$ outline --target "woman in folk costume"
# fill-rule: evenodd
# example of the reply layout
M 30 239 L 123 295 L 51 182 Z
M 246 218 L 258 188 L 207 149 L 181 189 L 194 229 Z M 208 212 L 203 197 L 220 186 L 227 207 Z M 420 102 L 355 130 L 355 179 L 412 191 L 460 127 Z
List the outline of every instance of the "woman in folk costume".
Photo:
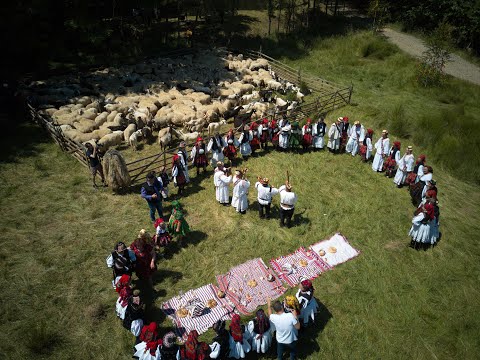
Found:
M 260 147 L 265 150 L 267 150 L 269 138 L 270 138 L 270 132 L 268 124 L 269 123 L 267 118 L 264 118 L 258 128 L 258 132 L 260 144 Z
M 354 157 L 359 151 L 361 145 L 362 145 L 365 138 L 365 129 L 363 125 L 361 125 L 359 121 L 355 121 L 354 125 L 351 129 L 350 134 L 348 141 L 346 145 L 346 152 L 350 153 Z
M 192 330 L 188 335 L 188 337 L 184 345 L 180 349 L 180 360 L 205 360 L 209 359 L 209 357 L 211 350 L 209 346 L 204 342 L 199 342 L 198 337 L 200 336 L 196 330 Z
M 301 141 L 302 134 L 302 130 L 300 127 L 299 123 L 297 120 L 293 121 L 291 127 L 291 131 L 289 139 L 289 147 L 292 149 L 297 150 L 300 145 Z
M 403 156 L 399 161 L 397 170 L 393 181 L 397 186 L 398 188 L 402 187 L 406 180 L 408 175 L 413 171 L 414 167 L 414 161 L 415 161 L 413 153 L 413 147 L 408 145 L 406 152 Z
M 252 152 L 252 156 L 254 156 L 256 150 L 260 149 L 259 130 L 258 131 L 259 126 L 254 120 L 250 125 L 250 139 L 251 137 L 250 144 L 251 150 Z
M 288 120 L 284 119 L 282 119 L 279 124 L 279 149 L 284 150 L 288 149 L 289 143 L 289 138 L 292 127 Z
M 214 359 L 223 360 L 227 360 L 230 350 L 229 339 L 230 337 L 228 332 L 225 328 L 225 320 L 218 320 L 212 327 L 215 332 L 215 337 L 214 337 L 210 346 L 211 349 L 210 358 Z
M 303 151 L 307 151 L 309 149 L 313 142 L 313 134 L 312 136 L 313 131 L 313 127 L 311 124 L 311 119 L 307 119 L 307 123 L 302 127 L 302 145 Z
M 128 303 L 128 301 L 132 295 L 133 292 L 131 286 L 130 287 L 131 277 L 128 275 L 124 274 L 119 279 L 116 284 L 116 289 L 115 289 L 119 296 L 118 301 L 117 299 L 115 310 L 118 317 L 123 320 L 125 317 L 125 313 Z
M 179 243 L 182 243 L 185 235 L 190 231 L 189 225 L 185 219 L 183 209 L 182 211 L 182 206 L 179 201 L 176 200 L 171 203 L 172 208 L 172 212 L 169 220 L 168 229 L 169 233 L 173 236 L 178 236 Z
M 221 205 L 228 206 L 229 204 L 229 185 L 232 181 L 232 177 L 229 173 L 229 170 L 227 170 L 222 162 L 217 162 L 217 166 L 214 173 L 214 180 L 213 178 L 215 189 L 216 195 L 216 199 Z
M 159 349 L 159 345 L 161 345 L 161 339 L 159 339 L 156 322 L 153 322 L 148 325 L 143 326 L 139 338 L 140 342 L 135 346 L 135 352 L 134 356 L 142 360 L 160 360 Z
M 431 224 L 431 237 L 432 241 L 437 242 L 440 238 L 441 235 L 439 231 L 439 222 L 440 210 L 438 204 L 437 195 L 437 191 L 432 189 L 427 191 L 424 203 L 428 202 L 432 204 L 434 208 L 434 219 Z
M 365 137 L 359 150 L 360 155 L 363 162 L 367 162 L 371 158 L 372 150 L 373 152 L 373 147 L 372 140 L 374 132 L 373 129 L 367 129 L 367 131 Z
M 237 148 L 235 148 L 239 146 L 238 140 L 235 137 L 233 129 L 230 129 L 225 137 L 225 143 L 227 144 L 223 151 L 224 155 L 228 158 L 231 164 L 233 164 L 233 162 L 236 156 L 237 152 Z
M 180 358 L 180 354 L 179 347 L 176 343 L 176 335 L 171 331 L 164 335 L 160 349 L 160 359 L 163 360 L 179 360 Z
M 256 313 L 256 317 L 248 323 L 248 329 L 252 342 L 252 350 L 258 353 L 266 353 L 269 349 L 272 343 L 272 332 L 273 330 L 270 325 L 270 322 L 263 309 L 259 309 Z
M 205 173 L 208 162 L 207 156 L 206 155 L 207 149 L 203 139 L 204 138 L 198 137 L 195 146 L 192 148 L 190 156 L 192 160 L 192 164 L 197 167 L 197 175 L 199 175 L 200 168 L 201 169 L 203 169 L 203 173 Z
M 227 145 L 225 141 L 220 135 L 217 131 L 214 136 L 210 138 L 209 143 L 208 141 L 207 151 L 212 153 L 212 157 L 211 162 L 213 168 L 217 167 L 217 162 L 223 162 L 224 160 L 224 152 L 223 154 L 224 149 Z
M 180 160 L 180 159 L 179 155 L 174 155 L 173 158 L 172 171 L 172 175 L 173 181 L 175 186 L 178 187 L 178 194 L 182 193 L 187 182 L 186 177 L 186 172 Z
M 229 357 L 237 359 L 245 358 L 246 354 L 251 351 L 251 346 L 249 343 L 249 334 L 245 331 L 245 327 L 241 323 L 240 317 L 237 313 L 232 316 L 232 320 L 230 324 L 230 348 Z
M 135 252 L 136 258 L 136 264 L 135 271 L 139 279 L 143 280 L 147 280 L 151 286 L 153 285 L 151 277 L 156 270 L 156 255 L 154 247 L 152 241 L 152 237 L 147 233 L 145 229 L 141 229 L 139 233 L 136 240 L 129 246 Z
M 413 217 L 412 222 L 412 226 L 408 234 L 413 238 L 410 245 L 416 249 L 420 247 L 425 247 L 425 245 L 432 245 L 436 243 L 436 238 L 432 237 L 431 226 L 433 221 L 435 217 L 435 211 L 434 207 L 431 203 L 427 202 L 423 206 L 418 208 Z
M 303 318 L 304 327 L 308 325 L 309 319 L 315 320 L 315 314 L 317 310 L 318 305 L 314 296 L 314 290 L 312 282 L 307 279 L 303 279 L 299 285 L 299 289 L 296 294 L 296 297 L 299 302 L 301 309 L 300 313 L 299 318 Z
M 390 148 L 390 141 L 388 137 L 388 131 L 383 129 L 381 138 L 377 141 L 375 145 L 376 153 L 373 161 L 372 166 L 373 171 L 380 172 L 383 170 L 383 166 L 384 160 L 387 155 Z
M 419 205 L 422 199 L 422 195 L 424 194 L 424 190 L 427 183 L 431 181 L 433 176 L 433 171 L 432 167 L 428 166 L 424 166 L 423 169 L 423 175 L 419 176 L 418 178 L 418 182 L 410 185 L 410 193 L 412 201 L 415 206 Z
M 245 125 L 244 129 L 239 138 L 240 148 L 240 152 L 244 160 L 248 160 L 248 157 L 251 155 L 252 151 L 250 144 L 250 140 L 252 139 L 250 130 L 249 129 L 248 125 Z
M 278 148 L 279 144 L 279 134 L 280 130 L 277 121 L 274 119 L 272 119 L 269 123 L 268 128 L 269 126 L 269 132 L 270 140 L 275 148 Z
M 137 338 L 140 334 L 144 324 L 143 320 L 144 316 L 144 305 L 141 299 L 139 290 L 134 290 L 132 296 L 129 298 L 125 313 L 125 317 L 123 321 L 123 326 L 128 330 Z
M 189 177 L 188 168 L 188 156 L 186 150 L 186 143 L 185 141 L 181 141 L 179 145 L 179 149 L 177 153 L 177 154 L 179 158 L 180 164 L 182 168 L 186 183 L 190 181 Z
M 318 121 L 312 128 L 313 142 L 313 146 L 315 151 L 324 148 L 324 137 L 326 133 L 326 125 L 324 121 L 324 117 L 322 116 L 321 116 Z
M 401 144 L 399 141 L 395 141 L 389 151 L 388 156 L 385 160 L 384 162 L 383 169 L 385 172 L 385 176 L 386 176 L 390 178 L 394 177 L 394 174 L 396 171 L 397 166 L 400 161 L 400 155 Z
M 351 128 L 349 122 L 349 118 L 347 117 L 342 117 L 341 128 L 341 135 L 340 148 L 339 153 L 344 153 L 346 149 L 346 147 L 349 137 L 351 133 Z
M 154 242 L 157 248 L 158 247 L 165 247 L 171 242 L 172 238 L 170 234 L 168 232 L 167 227 L 165 221 L 161 218 L 157 218 L 154 224 L 155 229 Z
M 232 196 L 232 200 L 231 205 L 241 214 L 245 214 L 248 207 L 248 200 L 247 196 L 250 185 L 250 183 L 245 177 L 246 170 L 242 171 L 237 169 L 235 172 L 234 186 Z
M 418 178 L 424 174 L 423 170 L 426 163 L 426 156 L 422 153 L 417 159 L 414 167 L 412 172 L 408 175 L 406 180 L 405 183 L 409 185 L 416 184 L 414 183 L 418 182 Z
M 336 122 L 331 125 L 328 132 L 328 141 L 327 146 L 330 152 L 333 153 L 338 153 L 340 148 L 341 137 L 342 131 L 342 124 L 343 118 L 339 117 Z

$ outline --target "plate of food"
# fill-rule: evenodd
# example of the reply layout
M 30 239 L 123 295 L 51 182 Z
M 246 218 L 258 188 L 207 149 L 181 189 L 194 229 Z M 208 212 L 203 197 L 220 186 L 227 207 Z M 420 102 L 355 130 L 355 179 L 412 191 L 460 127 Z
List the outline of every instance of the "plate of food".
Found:
M 269 274 L 267 278 L 267 281 L 272 282 L 276 279 L 275 278 L 272 274 Z
M 252 279 L 248 281 L 247 284 L 249 287 L 253 288 L 257 286 L 258 284 L 256 280 Z
M 206 302 L 206 306 L 211 309 L 215 308 L 218 304 L 217 303 L 214 299 L 210 299 Z
M 328 252 L 333 254 L 337 252 L 337 249 L 335 247 L 331 246 L 332 247 L 329 247 L 327 251 L 328 251 Z
M 299 265 L 302 267 L 307 267 L 308 263 L 308 261 L 304 259 L 302 259 L 299 261 Z
M 184 318 L 188 316 L 189 315 L 189 311 L 184 307 L 179 308 L 176 312 L 177 316 L 180 318 Z
M 319 255 L 323 257 L 323 256 L 327 255 L 326 254 L 325 250 L 321 249 L 318 253 Z

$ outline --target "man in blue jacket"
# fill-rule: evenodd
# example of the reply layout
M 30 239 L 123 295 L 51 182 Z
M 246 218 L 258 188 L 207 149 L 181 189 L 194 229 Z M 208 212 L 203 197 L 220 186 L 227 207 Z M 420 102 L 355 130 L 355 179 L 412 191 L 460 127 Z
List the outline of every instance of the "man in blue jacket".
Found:
M 141 196 L 146 200 L 150 210 L 150 217 L 153 223 L 155 220 L 155 213 L 157 210 L 160 218 L 164 217 L 163 216 L 162 207 L 162 195 L 161 197 L 162 186 L 160 182 L 156 178 L 154 172 L 149 172 L 146 177 L 146 182 L 142 185 L 141 192 Z

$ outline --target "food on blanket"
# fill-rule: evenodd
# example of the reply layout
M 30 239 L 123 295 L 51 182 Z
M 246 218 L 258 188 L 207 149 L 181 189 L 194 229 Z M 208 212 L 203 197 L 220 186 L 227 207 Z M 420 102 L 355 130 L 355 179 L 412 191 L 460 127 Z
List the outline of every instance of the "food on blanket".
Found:
M 275 277 L 271 274 L 269 274 L 267 278 L 267 279 L 269 282 L 273 282 L 275 279 Z
M 312 255 L 313 254 L 309 251 L 307 251 L 306 254 L 307 257 L 311 257 Z
M 303 259 L 302 258 L 299 262 L 299 265 L 302 267 L 306 267 L 308 265 L 308 261 L 307 261 Z
M 223 291 L 219 290 L 218 289 L 217 295 L 219 298 L 223 298 L 225 297 L 225 293 Z
M 263 275 L 262 277 L 259 278 L 262 282 L 264 279 Z
M 286 274 L 287 275 L 288 275 L 292 274 L 294 270 L 293 269 L 292 265 L 288 263 L 282 266 L 282 272 Z
M 207 307 L 211 309 L 215 308 L 217 306 L 217 302 L 213 299 L 209 299 L 206 304 Z
M 249 294 L 246 295 L 246 300 L 247 302 L 251 302 L 253 299 L 253 297 Z
M 256 287 L 258 284 L 256 280 L 252 279 L 253 280 L 249 280 L 247 283 L 247 285 L 251 287 L 252 288 Z
M 318 252 L 320 256 L 325 256 L 326 254 L 325 250 L 321 249 L 323 250 L 321 250 Z
M 329 247 L 327 251 L 330 253 L 332 253 L 332 254 L 337 252 L 337 249 L 336 248 L 332 246 L 333 247 Z
M 179 308 L 176 312 L 177 316 L 180 318 L 184 318 L 188 316 L 189 315 L 189 311 L 186 308 L 182 307 L 183 308 Z

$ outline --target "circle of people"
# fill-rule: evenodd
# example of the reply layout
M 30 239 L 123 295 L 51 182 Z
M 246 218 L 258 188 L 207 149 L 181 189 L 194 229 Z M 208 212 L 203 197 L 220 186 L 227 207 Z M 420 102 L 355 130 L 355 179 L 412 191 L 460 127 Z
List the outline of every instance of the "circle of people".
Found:
M 189 160 L 197 168 L 197 174 L 205 170 L 209 162 L 207 154 L 212 153 L 210 161 L 215 170 L 214 179 L 217 201 L 224 206 L 232 205 L 238 213 L 245 214 L 248 207 L 247 193 L 251 183 L 246 179 L 247 169 L 236 170 L 234 177 L 224 163 L 226 157 L 233 166 L 239 152 L 245 161 L 260 148 L 266 150 L 269 142 L 279 151 L 298 150 L 302 147 L 303 151 L 322 150 L 326 146 L 332 154 L 348 153 L 355 157 L 358 153 L 364 163 L 371 161 L 373 171 L 384 172 L 386 177 L 392 178 L 397 187 L 408 186 L 412 200 L 416 206 L 409 234 L 412 238 L 410 246 L 416 249 L 426 249 L 436 243 L 440 237 L 439 226 L 439 212 L 436 183 L 433 179 L 433 169 L 427 165 L 425 155 L 419 155 L 415 162 L 412 146 L 408 146 L 405 153 L 401 155 L 401 144 L 397 140 L 391 145 L 387 130 L 383 130 L 379 139 L 374 143 L 372 129 L 366 129 L 358 120 L 351 126 L 347 117 L 340 117 L 328 128 L 321 116 L 315 124 L 309 118 L 302 128 L 297 121 L 289 122 L 286 118 L 279 121 L 265 119 L 243 126 L 238 138 L 232 129 L 224 137 L 217 133 L 206 143 L 200 137 L 187 157 L 185 142 L 180 143 L 178 151 L 173 157 L 172 178 L 163 170 L 158 178 L 153 171 L 149 173 L 141 189 L 141 195 L 149 205 L 151 219 L 155 229 L 155 235 L 151 237 L 146 230 L 141 230 L 136 240 L 128 247 L 122 242 L 117 243 L 114 250 L 107 259 L 107 265 L 113 269 L 113 285 L 119 296 L 116 305 L 116 312 L 123 324 L 136 338 L 134 357 L 141 359 L 211 359 L 242 358 L 250 351 L 265 353 L 272 344 L 272 335 L 275 330 L 278 360 L 287 349 L 292 359 L 296 357 L 296 344 L 300 327 L 299 317 L 306 326 L 317 310 L 317 303 L 313 295 L 314 289 L 310 280 L 303 279 L 295 296 L 287 296 L 283 302 L 276 301 L 272 307 L 269 300 L 267 306 L 268 318 L 263 309 L 258 310 L 254 319 L 245 326 L 241 325 L 239 316 L 235 313 L 227 331 L 225 321 L 219 320 L 212 327 L 216 335 L 210 345 L 200 341 L 198 331 L 191 331 L 184 345 L 177 345 L 175 334 L 171 331 L 161 337 L 158 332 L 156 322 L 144 325 L 144 307 L 139 289 L 132 290 L 131 277 L 134 271 L 139 279 L 152 284 L 151 277 L 156 268 L 156 250 L 169 244 L 175 236 L 181 244 L 190 230 L 181 203 L 176 200 L 171 202 L 172 210 L 168 223 L 163 220 L 162 199 L 168 198 L 168 185 L 171 178 L 180 195 L 190 179 L 188 173 Z M 280 226 L 291 226 L 291 220 L 297 199 L 289 182 L 277 189 L 269 184 L 269 178 L 259 178 L 256 183 L 259 218 L 269 218 L 273 195 L 280 194 Z M 229 196 L 229 183 L 234 183 L 231 203 Z M 154 218 L 157 211 L 160 218 Z

